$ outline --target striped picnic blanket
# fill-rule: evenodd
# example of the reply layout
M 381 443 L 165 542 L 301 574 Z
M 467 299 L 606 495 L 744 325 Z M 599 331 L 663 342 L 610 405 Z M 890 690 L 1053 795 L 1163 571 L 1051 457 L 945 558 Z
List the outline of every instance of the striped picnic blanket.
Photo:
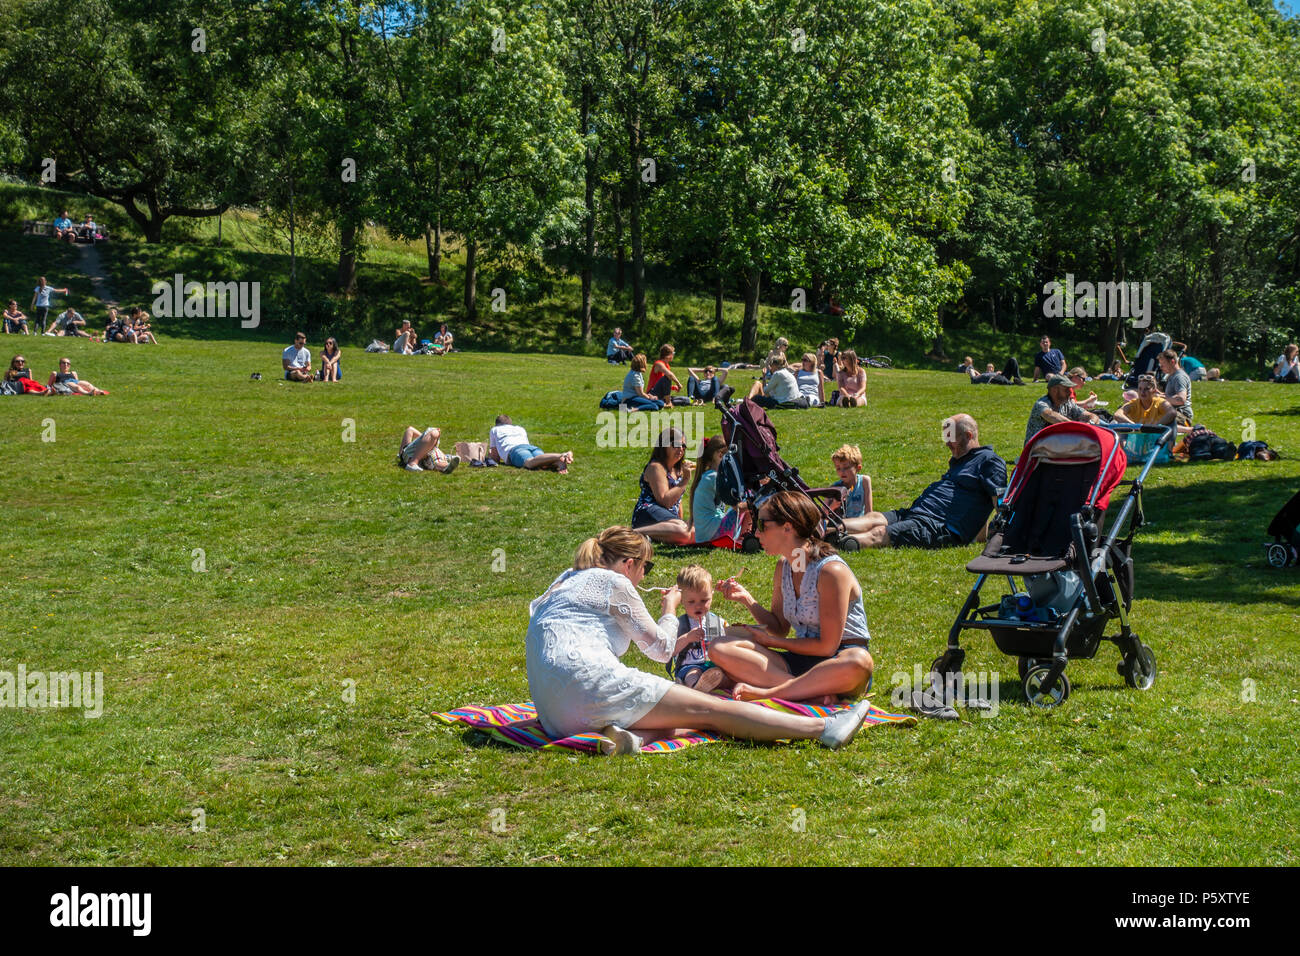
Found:
M 461 724 L 484 732 L 498 741 L 524 749 L 574 751 L 599 754 L 599 745 L 605 738 L 595 731 L 557 738 L 551 736 L 542 728 L 533 702 L 492 707 L 466 706 L 447 712 L 433 712 L 432 717 L 448 725 Z M 643 745 L 641 753 L 664 753 L 673 752 L 692 746 L 719 742 L 723 737 L 710 732 L 699 731 Z M 823 706 L 769 699 L 753 702 L 757 705 L 788 713 L 822 718 L 851 706 L 847 704 Z M 872 705 L 863 727 L 881 724 L 912 725 L 917 724 L 917 718 L 910 715 L 888 713 Z

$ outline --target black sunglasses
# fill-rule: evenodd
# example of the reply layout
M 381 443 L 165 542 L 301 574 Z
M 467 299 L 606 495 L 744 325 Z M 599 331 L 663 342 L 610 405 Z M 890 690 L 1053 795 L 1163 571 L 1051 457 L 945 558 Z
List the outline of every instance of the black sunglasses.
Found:
M 756 513 L 754 530 L 756 534 L 761 533 L 764 529 L 766 525 L 775 523 L 771 516 L 765 517 L 760 513 Z
M 654 565 L 654 561 L 643 561 L 644 574 L 648 576 L 652 572 Z

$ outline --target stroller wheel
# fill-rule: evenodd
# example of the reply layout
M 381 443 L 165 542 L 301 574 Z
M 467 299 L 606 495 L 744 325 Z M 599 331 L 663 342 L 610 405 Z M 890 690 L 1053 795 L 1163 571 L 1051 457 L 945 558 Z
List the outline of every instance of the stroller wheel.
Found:
M 856 552 L 860 550 L 861 546 L 859 541 L 851 535 L 845 534 L 839 539 L 838 546 L 839 550 L 846 552 Z
M 1022 656 L 1018 658 L 1017 666 L 1017 670 L 1019 678 L 1022 683 L 1027 679 L 1029 673 L 1037 664 L 1037 660 L 1029 657 Z
M 756 535 L 748 534 L 743 540 L 741 549 L 744 554 L 757 554 L 761 549 L 761 544 Z
M 1275 568 L 1284 568 L 1291 563 L 1291 557 L 1290 550 L 1286 544 L 1274 543 L 1267 546 L 1267 558 L 1269 565 Z
M 1024 689 L 1027 700 L 1033 706 L 1044 709 L 1050 709 L 1063 703 L 1069 697 L 1070 685 L 1067 675 L 1062 673 L 1050 691 L 1042 687 L 1044 679 L 1051 668 L 1050 664 L 1036 664 L 1030 669 L 1024 681 Z
M 950 673 L 960 672 L 966 652 L 961 648 L 950 648 L 932 662 L 930 669 L 930 674 L 944 675 Z
M 1120 671 L 1129 686 L 1139 690 L 1148 690 L 1154 684 L 1158 671 L 1153 651 L 1147 645 L 1139 643 L 1139 647 L 1136 655 L 1126 656 L 1120 665 Z

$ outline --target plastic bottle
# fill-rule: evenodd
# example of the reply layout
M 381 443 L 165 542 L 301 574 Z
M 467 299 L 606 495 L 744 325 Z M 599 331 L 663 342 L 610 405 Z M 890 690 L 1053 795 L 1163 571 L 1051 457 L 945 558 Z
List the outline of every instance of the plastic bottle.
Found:
M 1024 621 L 1035 621 L 1038 617 L 1032 597 L 1026 593 L 1019 593 L 1015 596 L 1017 612 L 1020 619 Z

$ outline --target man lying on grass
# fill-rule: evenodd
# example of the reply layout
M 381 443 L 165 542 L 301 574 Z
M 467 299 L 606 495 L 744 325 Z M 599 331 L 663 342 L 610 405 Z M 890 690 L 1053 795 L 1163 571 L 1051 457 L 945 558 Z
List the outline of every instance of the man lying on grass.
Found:
M 509 415 L 499 415 L 489 434 L 489 456 L 492 460 L 527 470 L 548 469 L 564 474 L 574 459 L 572 451 L 561 453 L 546 453 L 541 448 L 530 443 L 525 428 L 514 425 Z
M 979 444 L 978 424 L 971 415 L 959 414 L 943 422 L 943 439 L 952 454 L 947 472 L 927 488 L 909 507 L 884 513 L 873 511 L 860 518 L 845 518 L 845 528 L 864 547 L 916 547 L 929 549 L 968 544 L 979 536 L 1007 481 L 1006 464 L 989 446 Z

